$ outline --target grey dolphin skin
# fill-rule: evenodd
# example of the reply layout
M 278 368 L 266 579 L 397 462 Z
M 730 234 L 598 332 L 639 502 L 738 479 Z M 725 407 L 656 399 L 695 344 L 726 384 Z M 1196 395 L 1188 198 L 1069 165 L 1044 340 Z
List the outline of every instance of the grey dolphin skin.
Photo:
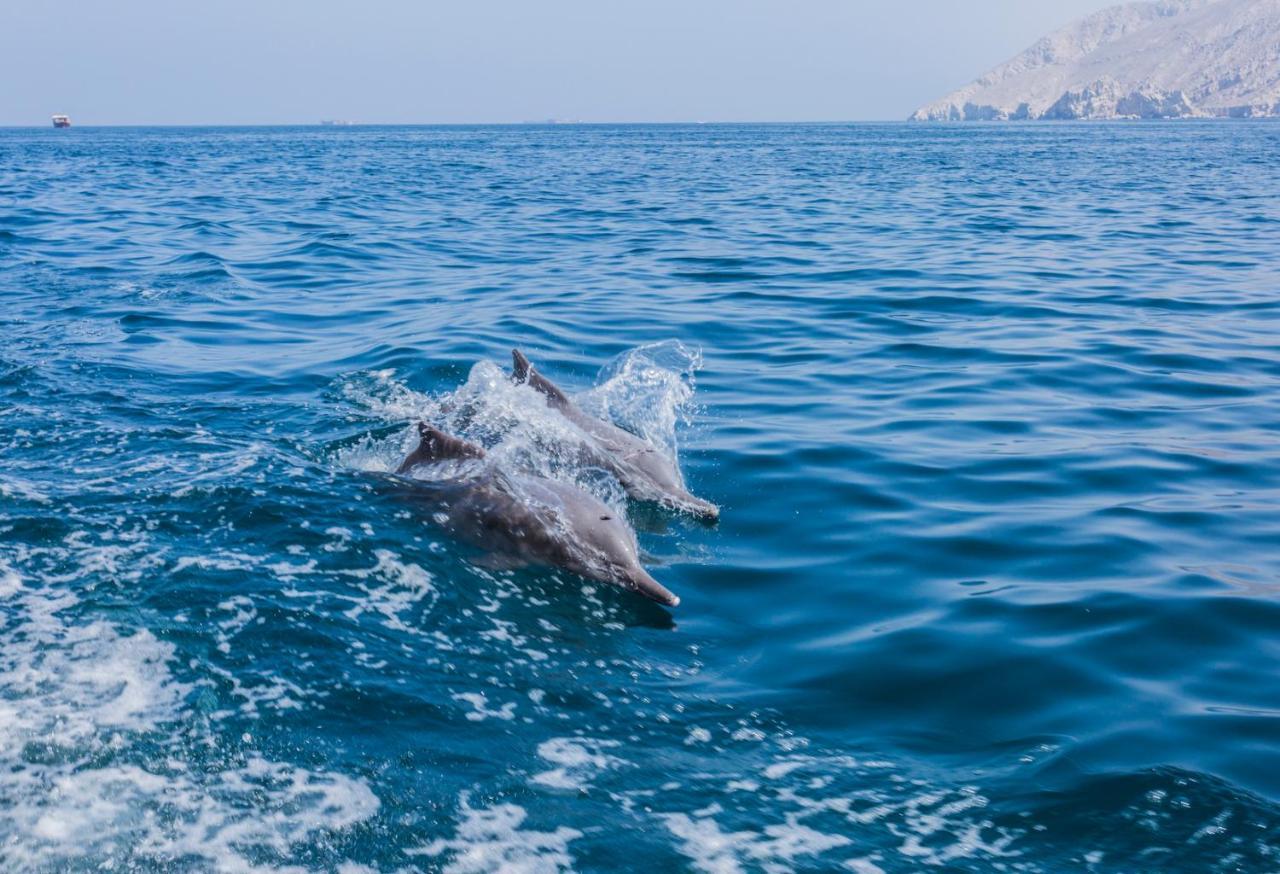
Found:
M 612 473 L 630 496 L 639 500 L 654 501 L 709 521 L 718 521 L 720 511 L 717 506 L 693 495 L 684 486 L 678 469 L 668 457 L 650 442 L 612 424 L 585 413 L 561 390 L 538 372 L 519 350 L 512 350 L 513 377 L 516 382 L 526 384 L 544 396 L 548 405 L 561 413 L 595 441 L 598 452 L 593 453 L 593 462 Z
M 566 569 L 584 577 L 629 589 L 666 606 L 675 607 L 681 600 L 652 577 L 640 565 L 635 535 L 628 523 L 600 500 L 575 486 L 545 478 L 486 471 L 443 483 L 423 483 L 421 493 L 438 506 L 442 527 L 455 536 L 497 556 L 521 564 L 539 564 Z M 420 443 L 398 468 L 397 474 L 404 475 L 420 465 L 484 459 L 484 449 L 420 423 Z

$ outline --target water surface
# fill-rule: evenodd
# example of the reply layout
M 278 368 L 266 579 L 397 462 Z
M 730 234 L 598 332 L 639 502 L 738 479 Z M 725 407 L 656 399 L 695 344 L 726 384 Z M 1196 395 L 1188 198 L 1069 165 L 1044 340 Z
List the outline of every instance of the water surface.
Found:
M 0 854 L 5 870 L 607 871 L 1276 871 L 1280 866 L 1280 170 L 1280 127 L 1264 124 L 1016 125 L 7 130 L 0 133 Z M 631 509 L 652 572 L 684 599 L 673 613 L 560 572 L 485 569 L 383 474 L 412 441 L 410 425 L 460 388 L 486 401 L 512 461 L 578 480 L 622 507 L 608 481 L 537 458 L 537 410 L 513 400 L 500 372 L 515 344 L 568 390 L 677 449 L 691 488 L 724 507 L 715 528 L 640 506 Z

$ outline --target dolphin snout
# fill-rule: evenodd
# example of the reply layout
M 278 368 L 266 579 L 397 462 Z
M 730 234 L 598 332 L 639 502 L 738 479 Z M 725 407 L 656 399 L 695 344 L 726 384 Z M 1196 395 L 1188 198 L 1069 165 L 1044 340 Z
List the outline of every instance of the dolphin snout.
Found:
M 638 567 L 627 575 L 627 579 L 631 588 L 652 600 L 670 607 L 675 607 L 679 605 L 681 599 L 662 585 L 642 568 Z
M 708 522 L 718 522 L 720 514 L 720 508 L 712 503 L 685 492 L 679 498 L 682 508 L 693 515 Z

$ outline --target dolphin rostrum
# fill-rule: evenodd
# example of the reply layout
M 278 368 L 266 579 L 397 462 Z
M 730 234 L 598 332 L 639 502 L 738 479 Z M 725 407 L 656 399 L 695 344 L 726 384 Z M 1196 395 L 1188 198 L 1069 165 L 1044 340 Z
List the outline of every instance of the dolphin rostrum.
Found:
M 709 521 L 718 520 L 720 511 L 717 506 L 692 494 L 685 488 L 679 471 L 674 462 L 650 442 L 610 423 L 585 413 L 559 388 L 539 373 L 519 350 L 512 350 L 513 377 L 516 382 L 526 384 L 544 396 L 549 407 L 556 409 L 593 440 L 592 462 L 612 473 L 630 496 L 638 500 L 654 501 Z
M 599 499 L 572 485 L 550 479 L 485 469 L 468 473 L 459 465 L 457 478 L 439 482 L 415 480 L 440 508 L 435 517 L 448 532 L 500 558 L 520 564 L 541 564 L 566 569 L 586 578 L 626 588 L 673 608 L 681 600 L 649 575 L 639 563 L 637 542 L 630 525 Z M 396 470 L 401 476 L 420 466 L 485 459 L 483 448 L 419 423 L 420 444 Z

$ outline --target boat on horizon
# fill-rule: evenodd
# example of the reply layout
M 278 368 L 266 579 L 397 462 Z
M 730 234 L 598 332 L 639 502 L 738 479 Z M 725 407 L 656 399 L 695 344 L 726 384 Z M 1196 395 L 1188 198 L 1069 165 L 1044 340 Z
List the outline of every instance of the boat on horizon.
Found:
M 54 114 L 52 117 L 52 123 L 54 128 L 68 128 L 72 125 L 69 116 L 64 114 Z

